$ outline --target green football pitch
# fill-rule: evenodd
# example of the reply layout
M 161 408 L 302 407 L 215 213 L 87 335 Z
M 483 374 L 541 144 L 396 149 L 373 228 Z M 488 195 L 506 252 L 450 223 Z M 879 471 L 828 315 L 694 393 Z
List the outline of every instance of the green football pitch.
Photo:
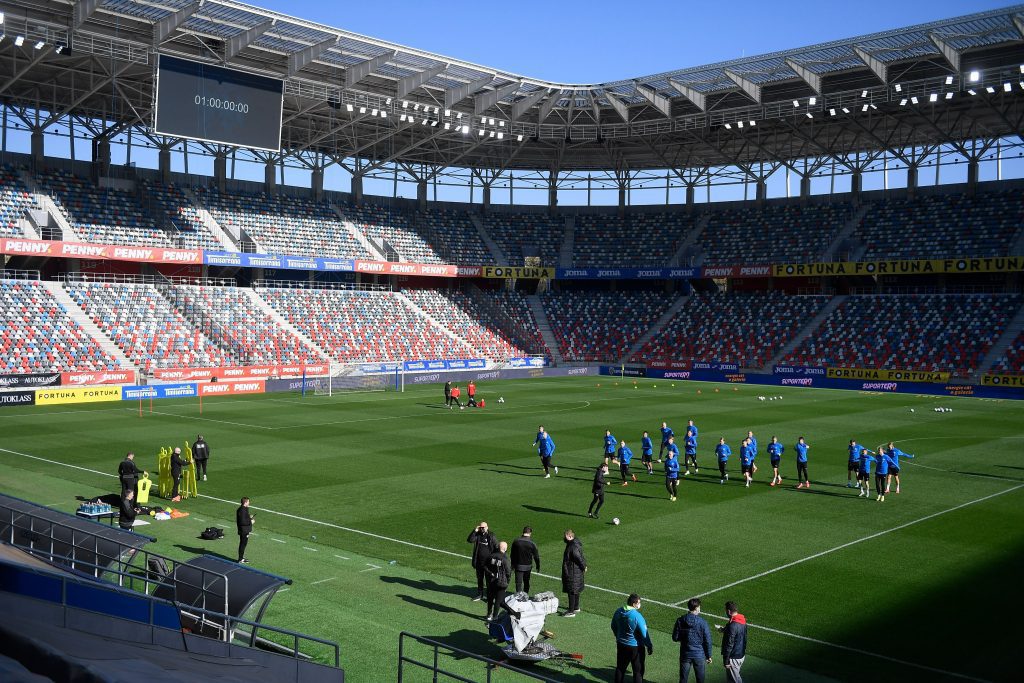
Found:
M 125 451 L 134 450 L 142 467 L 155 471 L 157 450 L 204 434 L 211 447 L 209 482 L 199 482 L 200 497 L 179 504 L 191 516 L 140 528 L 159 539 L 152 549 L 179 558 L 202 552 L 235 558 L 234 512 L 242 495 L 251 496 L 257 524 L 247 552 L 253 566 L 294 580 L 272 603 L 265 621 L 339 642 L 349 681 L 395 681 L 401 630 L 433 638 L 475 653 L 498 656 L 482 620 L 466 536 L 483 519 L 508 542 L 531 524 L 543 561 L 532 591 L 553 590 L 564 600 L 559 577 L 565 528 L 575 529 L 590 565 L 579 618 L 547 617 L 559 649 L 584 655 L 582 662 L 536 665 L 535 671 L 565 681 L 610 681 L 615 654 L 608 620 L 627 592 L 639 592 L 656 649 L 648 661 L 648 681 L 676 681 L 678 653 L 670 632 L 688 597 L 701 596 L 712 626 L 722 624 L 723 602 L 734 599 L 750 623 L 745 674 L 757 681 L 1015 680 L 1024 549 L 1024 404 L 1006 401 L 709 384 L 596 377 L 480 383 L 487 408 L 449 411 L 442 406 L 440 386 L 410 388 L 404 393 L 345 393 L 331 397 L 282 394 L 206 400 L 201 410 L 195 399 L 157 402 L 140 417 L 137 404 L 14 408 L 0 414 L 0 491 L 72 512 L 81 498 L 117 491 L 116 468 Z M 660 468 L 651 477 L 634 461 L 639 482 L 621 488 L 612 474 L 600 520 L 585 516 L 606 427 L 638 451 L 642 430 L 656 434 L 663 418 L 682 435 L 688 417 L 700 427 L 700 472 L 681 481 L 678 502 L 669 502 Z M 890 439 L 917 458 L 904 463 L 902 492 L 877 503 L 846 487 L 846 447 L 851 437 L 872 448 Z M 731 482 L 721 485 L 712 451 L 724 435 L 735 453 L 748 428 L 759 437 L 759 471 L 751 488 L 742 486 L 737 455 L 730 460 Z M 540 423 L 555 439 L 558 474 L 544 480 L 532 440 Z M 793 445 L 802 434 L 810 445 L 811 490 L 796 490 Z M 774 434 L 786 445 L 783 485 L 772 489 L 765 447 Z M 485 672 L 463 658 L 442 657 L 442 664 L 481 681 Z M 201 541 L 199 531 L 212 524 L 228 530 L 224 540 Z M 724 681 L 718 650 L 708 680 Z M 499 668 L 494 680 L 516 679 Z M 758 401 L 769 390 L 780 400 Z M 430 680 L 424 671 L 405 680 Z

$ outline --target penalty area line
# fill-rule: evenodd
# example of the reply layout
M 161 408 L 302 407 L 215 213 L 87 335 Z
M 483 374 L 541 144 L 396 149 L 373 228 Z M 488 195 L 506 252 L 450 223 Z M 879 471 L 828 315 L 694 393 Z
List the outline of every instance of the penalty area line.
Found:
M 944 670 L 860 649 L 748 622 L 748 627 L 857 654 L 895 663 L 917 669 L 982 683 L 991 683 L 983 679 Z M 426 551 L 466 560 L 472 559 L 467 555 L 339 525 L 321 520 L 316 520 L 266 508 L 251 506 L 252 509 L 275 515 L 349 532 Z M 113 478 L 117 475 L 38 456 L 23 453 L 0 447 L 0 451 L 26 458 Z M 597 591 L 625 597 L 626 592 L 589 584 L 586 586 Z M 644 597 L 645 601 L 668 609 L 683 610 L 678 604 L 671 604 Z M 203 494 L 198 496 L 234 506 L 237 502 Z M 1024 483 L 998 493 L 986 497 L 986 499 L 1024 487 Z M 557 581 L 561 578 L 537 572 L 538 576 Z M 368 567 L 360 572 L 371 571 L 382 567 L 366 563 Z M 725 621 L 725 617 L 709 614 L 713 618 Z M 985 499 L 980 499 L 956 507 L 963 507 Z M 957 508 L 930 515 L 936 516 Z

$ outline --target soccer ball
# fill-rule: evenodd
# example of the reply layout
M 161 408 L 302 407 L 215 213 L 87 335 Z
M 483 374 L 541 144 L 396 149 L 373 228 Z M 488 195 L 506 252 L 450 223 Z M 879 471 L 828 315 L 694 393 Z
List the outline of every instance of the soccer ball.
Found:
M 916 410 L 912 408 L 911 407 L 910 412 L 914 413 L 915 411 Z
M 312 541 L 316 541 L 317 540 L 317 536 L 314 534 L 310 537 Z
M 614 525 L 619 525 L 620 523 L 620 519 L 617 517 L 616 517 L 612 519 L 613 526 Z
M 460 410 L 465 410 L 465 406 L 460 406 Z
M 504 403 L 505 401 L 503 397 L 499 397 L 498 402 L 499 403 Z

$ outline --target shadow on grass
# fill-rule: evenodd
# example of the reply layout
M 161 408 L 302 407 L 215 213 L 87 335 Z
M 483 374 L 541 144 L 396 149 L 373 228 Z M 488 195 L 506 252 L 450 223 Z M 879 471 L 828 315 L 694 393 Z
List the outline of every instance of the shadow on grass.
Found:
M 418 580 L 397 576 L 382 575 L 380 578 L 381 582 L 403 585 L 411 589 L 428 592 L 435 592 L 461 596 L 469 598 L 476 595 L 476 591 L 470 587 L 457 585 L 444 585 L 431 580 L 424 579 Z
M 483 622 L 485 618 L 486 603 L 475 603 L 481 605 L 480 612 L 475 614 L 460 609 L 418 598 L 404 594 L 397 594 L 396 597 L 412 605 L 425 608 L 437 613 L 454 614 L 460 615 Z M 439 640 L 445 640 L 442 638 L 436 638 Z
M 530 470 L 526 472 L 522 472 L 487 468 L 480 468 L 479 471 L 499 473 L 500 474 L 508 474 L 514 476 L 518 476 L 539 478 L 543 478 L 543 470 L 539 467 L 535 468 L 521 468 Z M 564 479 L 587 482 L 592 481 L 584 478 L 560 475 L 552 475 L 553 478 Z
M 448 406 L 443 404 L 425 403 L 417 403 L 417 405 L 427 408 L 436 409 L 448 409 Z
M 183 544 L 175 544 L 175 547 L 185 552 L 199 556 L 200 555 L 208 555 L 232 562 L 235 562 L 237 558 L 228 556 L 210 549 L 209 548 L 188 546 Z
M 961 474 L 993 479 L 998 480 L 1003 480 L 1024 481 L 1024 478 L 1015 476 L 997 475 L 976 472 L 964 471 L 957 471 L 957 473 Z
M 586 518 L 586 515 L 578 513 L 559 510 L 551 508 L 537 506 L 525 504 L 521 506 L 528 510 L 536 512 L 552 514 L 575 517 L 581 517 Z

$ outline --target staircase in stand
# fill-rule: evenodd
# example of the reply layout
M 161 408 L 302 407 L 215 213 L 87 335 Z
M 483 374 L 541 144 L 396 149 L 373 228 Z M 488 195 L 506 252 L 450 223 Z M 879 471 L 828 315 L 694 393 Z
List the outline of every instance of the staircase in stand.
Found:
M 684 295 L 675 300 L 672 304 L 652 326 L 642 335 L 637 339 L 620 360 L 621 363 L 629 362 L 630 358 L 641 350 L 647 342 L 660 332 L 685 305 L 689 299 L 689 295 Z
M 401 292 L 394 292 L 393 295 L 397 300 L 414 312 L 425 319 L 440 332 L 453 340 L 466 349 L 468 354 L 466 358 L 478 358 L 483 357 L 482 353 L 466 341 L 457 335 L 415 303 Z
M 482 240 L 492 255 L 496 264 L 505 265 L 511 265 L 507 259 L 507 256 L 501 248 L 493 239 L 487 230 L 480 216 L 470 211 L 469 216 Z
M 692 249 L 697 240 L 710 221 L 711 216 L 710 213 L 704 213 L 698 218 L 693 227 L 687 234 L 670 260 L 669 266 L 674 267 L 679 267 L 684 265 L 689 266 L 689 263 L 684 264 L 683 260 L 687 252 Z
M 539 295 L 528 295 L 527 299 L 534 316 L 537 326 L 545 345 L 547 348 L 547 352 L 555 365 L 560 365 L 564 363 L 564 359 L 560 352 L 558 343 L 552 331 L 541 301 Z
M 267 315 L 280 327 L 290 334 L 298 339 L 305 345 L 319 354 L 322 359 L 334 360 L 329 352 L 315 341 L 293 325 L 270 304 L 260 296 L 257 290 L 246 288 L 240 289 L 258 309 Z
M 1024 305 L 1007 325 L 1002 335 L 995 341 L 970 378 L 971 383 L 980 383 L 981 376 L 991 371 L 992 367 L 1000 358 L 1009 346 L 1024 329 Z
M 836 260 L 836 255 L 849 238 L 860 224 L 870 208 L 870 204 L 863 204 L 857 208 L 854 214 L 844 225 L 833 239 L 829 245 L 821 255 L 821 262 L 832 262 Z
M 252 364 L 254 360 L 251 354 L 239 343 L 234 340 L 229 331 L 217 322 L 197 305 L 186 302 L 182 290 L 168 282 L 159 282 L 154 285 L 155 290 L 186 320 L 202 333 L 211 343 L 224 351 L 238 365 Z
M 369 254 L 371 259 L 381 261 L 387 260 L 384 254 L 378 246 L 372 243 L 344 213 L 338 206 L 332 203 L 330 206 L 345 228 L 350 234 L 365 250 Z
M 559 261 L 559 266 L 563 268 L 573 267 L 574 236 L 575 230 L 575 216 L 570 215 L 565 218 L 563 241 L 560 248 Z
M 182 192 L 195 209 L 197 213 L 197 217 L 202 224 L 213 236 L 226 252 L 242 251 L 241 246 L 243 239 L 241 234 L 233 236 L 228 233 L 212 215 L 190 188 L 182 187 Z
M 117 345 L 114 341 L 95 324 L 84 310 L 76 303 L 59 282 L 47 281 L 41 281 L 41 283 L 67 311 L 69 317 L 75 321 L 83 330 L 93 338 L 102 349 L 116 360 L 120 367 L 138 371 L 139 369 Z
M 19 176 L 23 182 L 31 191 L 34 199 L 38 206 L 48 214 L 61 231 L 63 241 L 76 242 L 82 242 L 81 238 L 72 226 L 66 215 L 49 194 L 42 190 L 32 175 L 25 169 L 19 170 Z
M 777 364 L 781 363 L 784 358 L 795 350 L 802 341 L 814 333 L 820 326 L 848 297 L 847 295 L 840 295 L 834 297 L 812 318 L 777 352 L 773 358 L 766 363 L 765 368 L 770 370 Z

